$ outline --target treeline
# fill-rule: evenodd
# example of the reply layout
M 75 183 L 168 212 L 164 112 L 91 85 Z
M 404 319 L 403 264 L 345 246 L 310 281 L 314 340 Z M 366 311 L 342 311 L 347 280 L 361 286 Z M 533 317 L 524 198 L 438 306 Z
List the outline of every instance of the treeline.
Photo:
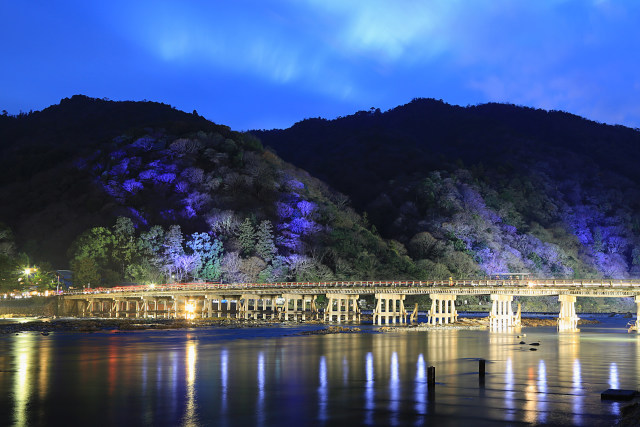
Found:
M 429 99 L 416 99 L 410 103 L 385 112 L 374 110 L 332 120 L 311 119 L 300 122 L 288 129 L 254 132 L 265 145 L 274 147 L 285 159 L 305 168 L 351 198 L 358 210 L 369 214 L 369 219 L 384 238 L 396 240 L 406 245 L 413 260 L 421 264 L 436 263 L 438 271 L 448 270 L 455 276 L 458 269 L 471 270 L 473 263 L 483 273 L 527 272 L 537 276 L 581 279 L 602 277 L 621 278 L 640 276 L 640 176 L 635 165 L 640 159 L 640 132 L 619 126 L 608 126 L 565 113 L 498 104 L 460 107 Z

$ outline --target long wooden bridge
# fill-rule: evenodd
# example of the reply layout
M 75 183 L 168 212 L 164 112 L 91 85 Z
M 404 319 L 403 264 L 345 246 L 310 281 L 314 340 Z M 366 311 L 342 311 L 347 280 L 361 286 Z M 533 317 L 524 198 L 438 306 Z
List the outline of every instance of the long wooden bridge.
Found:
M 325 321 L 352 322 L 360 320 L 359 298 L 363 295 L 374 295 L 376 301 L 373 317 L 374 324 L 404 323 L 417 320 L 417 306 L 411 314 L 406 311 L 404 302 L 407 295 L 430 295 L 431 307 L 428 313 L 428 322 L 434 324 L 454 322 L 457 318 L 456 299 L 462 295 L 490 295 L 492 306 L 489 318 L 491 326 L 498 329 L 519 325 L 521 311 L 513 312 L 513 296 L 557 296 L 561 305 L 558 320 L 560 330 L 575 330 L 578 319 L 575 310 L 576 297 L 629 297 L 635 299 L 640 319 L 640 280 L 576 280 L 542 279 L 503 280 L 497 279 L 465 280 L 411 281 L 352 281 L 253 283 L 191 283 L 130 286 L 90 289 L 63 295 L 63 314 L 82 317 L 202 318 L 213 317 L 239 317 L 249 319 L 306 320 L 321 318 Z M 324 310 L 318 310 L 318 299 L 321 295 L 326 303 Z

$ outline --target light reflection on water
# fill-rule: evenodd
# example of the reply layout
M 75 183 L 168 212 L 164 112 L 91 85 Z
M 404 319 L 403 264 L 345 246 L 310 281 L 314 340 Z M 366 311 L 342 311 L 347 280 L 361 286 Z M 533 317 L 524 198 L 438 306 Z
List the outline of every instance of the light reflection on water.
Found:
M 269 337 L 273 329 L 257 329 L 252 332 L 266 337 L 248 340 L 221 340 L 216 330 L 134 332 L 119 334 L 53 334 L 47 337 L 32 333 L 0 337 L 0 420 L 10 420 L 16 425 L 48 425 L 52 419 L 66 419 L 68 425 L 85 425 L 87 417 L 100 412 L 103 424 L 184 425 L 259 425 L 352 423 L 356 425 L 421 425 L 445 421 L 450 425 L 489 425 L 497 422 L 580 425 L 613 423 L 621 405 L 600 401 L 600 392 L 607 388 L 635 388 L 639 378 L 639 337 L 598 333 L 558 334 L 553 330 L 529 330 L 526 342 L 541 342 L 537 352 L 519 343 L 523 338 L 514 334 L 492 335 L 484 331 L 439 331 L 390 334 L 358 334 L 294 337 Z M 437 383 L 432 397 L 426 383 L 426 366 L 435 366 Z M 478 378 L 477 358 L 487 359 L 487 377 L 482 384 Z
M 398 425 L 398 414 L 400 407 L 401 390 L 399 369 L 397 352 L 393 352 L 391 358 L 389 387 L 390 393 L 390 403 L 389 408 L 391 417 L 390 421 L 391 425 Z
M 374 390 L 375 386 L 374 379 L 374 372 L 373 353 L 369 352 L 366 355 L 366 373 L 365 396 L 365 424 L 371 424 L 373 420 L 373 412 L 375 408 L 374 397 Z
M 326 360 L 325 356 L 320 356 L 319 378 L 318 399 L 319 412 L 318 419 L 322 421 L 326 420 L 328 417 L 327 411 L 328 395 L 328 388 Z

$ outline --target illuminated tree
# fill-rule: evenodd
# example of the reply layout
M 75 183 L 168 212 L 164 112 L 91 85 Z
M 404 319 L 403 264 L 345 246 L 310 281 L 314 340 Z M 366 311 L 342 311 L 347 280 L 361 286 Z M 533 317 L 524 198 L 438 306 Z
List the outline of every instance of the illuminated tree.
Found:
M 274 258 L 277 253 L 277 250 L 274 241 L 273 231 L 273 227 L 270 221 L 264 219 L 260 224 L 256 233 L 257 242 L 256 243 L 256 252 L 262 259 L 266 261 L 270 261 Z
M 247 256 L 253 253 L 256 247 L 256 236 L 254 228 L 252 223 L 249 218 L 245 218 L 245 219 L 240 226 L 238 232 L 238 239 L 240 246 L 241 252 L 243 256 Z
M 94 286 L 99 286 L 100 284 L 101 276 L 99 272 L 99 267 L 94 258 L 86 257 L 75 258 L 71 263 L 71 268 L 73 272 L 72 281 L 74 287 Z
M 193 277 L 210 281 L 218 280 L 222 272 L 221 267 L 223 248 L 222 243 L 218 240 L 211 240 L 211 237 L 206 233 L 193 233 L 190 239 L 186 244 L 197 258 L 197 261 L 192 272 Z

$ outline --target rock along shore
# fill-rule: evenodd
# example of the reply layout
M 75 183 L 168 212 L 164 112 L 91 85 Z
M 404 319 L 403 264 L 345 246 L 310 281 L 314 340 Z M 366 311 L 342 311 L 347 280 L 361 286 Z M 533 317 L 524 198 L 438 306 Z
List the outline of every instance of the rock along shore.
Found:
M 364 332 L 358 327 L 345 327 L 333 324 L 326 324 L 320 321 L 293 322 L 293 321 L 237 319 L 233 318 L 214 318 L 189 320 L 181 319 L 146 319 L 124 318 L 119 319 L 87 318 L 80 319 L 72 318 L 34 318 L 0 324 L 0 335 L 22 332 L 33 331 L 45 334 L 57 331 L 77 332 L 120 331 L 145 330 L 178 329 L 213 327 L 218 327 L 230 329 L 299 324 L 310 325 L 324 325 L 324 328 L 306 332 L 297 335 L 319 335 L 326 334 Z M 422 323 L 417 325 L 395 326 L 381 326 L 377 327 L 377 332 L 401 332 L 448 329 L 469 330 L 479 330 L 488 328 L 488 318 L 459 318 L 457 323 L 442 325 L 433 325 Z M 556 319 L 532 318 L 522 318 L 522 327 L 555 326 L 557 323 Z M 580 323 L 598 323 L 598 321 L 581 320 Z M 369 328 L 366 332 L 372 332 Z

